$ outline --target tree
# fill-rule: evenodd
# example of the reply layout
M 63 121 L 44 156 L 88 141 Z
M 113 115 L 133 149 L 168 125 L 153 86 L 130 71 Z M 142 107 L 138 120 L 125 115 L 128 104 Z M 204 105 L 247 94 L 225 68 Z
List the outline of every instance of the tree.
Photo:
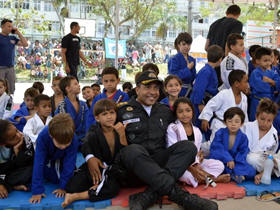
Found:
M 11 8 L 11 13 L 12 13 L 11 17 L 7 17 L 10 18 L 14 20 L 14 25 L 21 30 L 24 35 L 26 28 L 32 28 L 38 31 L 39 32 L 44 33 L 48 31 L 49 29 L 49 21 L 45 20 L 45 16 L 44 15 L 40 15 L 38 11 L 31 7 L 29 2 L 27 3 L 23 0 L 11 1 L 13 0 L 9 0 L 5 2 L 5 6 L 7 6 Z M 31 21 L 25 21 L 27 20 L 33 20 Z
M 120 6 L 121 4 L 120 13 L 120 20 L 118 25 L 119 27 L 124 24 L 130 21 L 133 25 L 132 26 L 134 32 L 130 39 L 134 40 L 146 29 L 151 27 L 161 18 L 160 11 L 162 11 L 162 7 L 170 4 L 170 0 L 145 0 L 147 1 L 139 0 L 120 0 Z M 115 8 L 115 0 L 90 0 L 89 2 L 93 7 L 93 13 L 103 17 L 105 21 L 105 38 L 107 35 L 108 31 L 111 26 L 116 27 L 116 23 L 115 22 L 114 17 L 116 13 Z
M 252 20 L 257 22 L 260 26 L 264 21 L 268 21 L 273 22 L 274 16 L 273 9 L 272 5 L 268 4 L 269 5 L 263 4 L 239 4 L 239 5 L 241 9 L 241 15 L 239 19 L 244 25 L 248 20 Z M 200 11 L 202 16 L 203 17 L 207 17 L 211 15 L 218 17 L 224 16 L 227 8 L 230 4 L 222 3 L 214 3 L 210 2 L 207 7 L 201 7 Z

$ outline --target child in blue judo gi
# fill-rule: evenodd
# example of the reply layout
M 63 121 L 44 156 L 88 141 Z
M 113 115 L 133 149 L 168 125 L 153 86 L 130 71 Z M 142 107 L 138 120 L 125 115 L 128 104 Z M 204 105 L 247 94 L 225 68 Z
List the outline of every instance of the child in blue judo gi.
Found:
M 246 178 L 254 178 L 256 171 L 252 166 L 247 163 L 246 158 L 249 152 L 248 143 L 248 138 L 240 129 L 244 122 L 245 118 L 245 114 L 240 108 L 236 107 L 232 107 L 227 110 L 224 114 L 224 121 L 227 127 L 219 129 L 216 133 L 213 141 L 210 147 L 210 158 L 219 160 L 223 162 L 225 166 L 224 173 L 230 174 L 232 179 L 240 184 Z
M 35 112 L 34 103 L 34 98 L 39 95 L 39 91 L 37 89 L 33 88 L 29 88 L 25 91 L 24 96 L 24 105 L 21 106 L 19 110 L 8 119 L 15 125 L 18 130 L 22 132 L 25 125 L 27 121 L 28 120 L 34 116 L 36 111 Z
M 86 122 L 88 115 L 88 109 L 87 104 L 83 101 L 78 100 L 78 96 L 80 92 L 80 87 L 79 83 L 75 77 L 71 76 L 67 76 L 62 79 L 59 84 L 62 91 L 65 96 L 64 100 L 60 103 L 55 113 L 55 114 L 62 113 L 69 113 L 72 118 L 75 124 L 75 133 L 80 141 L 85 137 L 87 131 Z
M 173 107 L 174 103 L 178 97 L 180 92 L 182 88 L 182 82 L 180 78 L 175 75 L 170 75 L 165 78 L 164 85 L 165 92 L 166 92 L 168 96 L 161 100 L 160 103 L 165 104 L 172 110 L 173 110 Z
M 251 89 L 251 94 L 250 98 L 251 100 L 249 108 L 249 119 L 250 121 L 254 121 L 256 119 L 255 114 L 256 116 L 256 110 L 259 103 L 260 99 L 264 98 L 268 98 L 272 100 L 274 99 L 274 92 L 280 90 L 280 79 L 279 75 L 270 70 L 272 62 L 271 61 L 271 57 L 272 51 L 268 48 L 267 48 L 262 47 L 257 50 L 255 55 L 258 66 L 251 74 L 250 79 L 249 77 L 249 82 Z
M 194 114 L 196 119 L 195 121 L 195 125 L 199 127 L 200 127 L 200 122 L 198 119 L 198 117 L 201 112 L 208 101 L 218 93 L 218 80 L 215 68 L 220 66 L 224 53 L 222 48 L 217 45 L 213 45 L 207 49 L 207 56 L 208 62 L 199 72 L 196 77 L 194 84 L 192 93 L 190 98 L 193 104 L 195 109 L 195 113 Z
M 184 32 L 179 34 L 175 40 L 174 45 L 178 53 L 169 60 L 168 65 L 168 74 L 176 75 L 177 76 L 181 79 L 183 83 L 183 87 L 181 91 L 180 96 L 185 96 L 189 97 L 192 89 L 194 78 L 195 80 L 196 74 L 196 63 L 195 59 L 191 56 L 189 54 L 192 42 L 192 38 L 190 34 L 186 32 Z
M 89 111 L 89 115 L 87 121 L 87 127 L 89 128 L 92 124 L 96 124 L 96 121 L 94 117 L 93 112 L 94 106 L 97 101 L 101 99 L 106 98 L 114 100 L 117 104 L 123 102 L 125 102 L 129 100 L 129 95 L 128 97 L 127 93 L 123 92 L 122 91 L 117 89 L 117 85 L 118 85 L 120 81 L 119 77 L 119 73 L 117 69 L 113 67 L 106 67 L 102 72 L 102 83 L 104 86 L 103 92 L 95 97 L 92 103 Z
M 45 197 L 44 190 L 44 178 L 50 181 L 55 184 L 59 185 L 58 189 L 54 190 L 53 193 L 58 197 L 64 197 L 65 193 L 65 187 L 70 178 L 73 176 L 79 144 L 78 140 L 74 133 L 75 127 L 74 123 L 70 115 L 65 113 L 62 113 L 55 116 L 51 121 L 48 126 L 43 129 L 39 135 L 37 139 L 32 179 L 32 196 L 29 201 L 32 203 L 40 203 L 41 199 Z

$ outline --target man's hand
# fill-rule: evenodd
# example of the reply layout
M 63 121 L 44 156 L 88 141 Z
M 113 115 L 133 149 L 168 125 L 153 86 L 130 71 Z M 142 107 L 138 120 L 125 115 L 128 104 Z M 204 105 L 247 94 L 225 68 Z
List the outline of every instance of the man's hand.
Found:
M 202 163 L 204 159 L 204 155 L 202 151 L 203 150 L 200 150 L 197 155 L 198 155 L 199 159 L 199 162 Z
M 62 189 L 57 189 L 52 192 L 52 193 L 56 195 L 56 197 L 61 198 L 59 197 L 64 197 L 66 193 L 66 191 Z
M 235 165 L 234 161 L 229 161 L 231 162 L 227 162 L 227 167 L 231 169 L 232 169 L 236 166 Z
M 102 178 L 101 173 L 99 167 L 104 168 L 105 168 L 105 167 L 99 159 L 95 157 L 90 158 L 87 162 L 88 168 L 92 177 L 93 181 L 94 186 L 95 185 L 100 183 L 98 182 L 100 182 Z
M 205 179 L 207 175 L 207 173 L 202 170 L 201 167 L 200 168 L 198 164 L 194 166 L 190 166 L 188 169 L 196 180 L 200 183 L 204 181 L 205 181 Z
M 204 132 L 208 132 L 207 131 L 209 128 L 209 122 L 206 120 L 202 120 L 201 127 L 201 128 Z
M 4 185 L 0 185 L 0 199 L 3 199 L 8 197 L 8 192 L 5 186 Z
M 39 194 L 37 195 L 33 195 L 29 200 L 29 202 L 34 204 L 39 203 L 40 203 L 42 198 L 47 196 L 44 194 Z

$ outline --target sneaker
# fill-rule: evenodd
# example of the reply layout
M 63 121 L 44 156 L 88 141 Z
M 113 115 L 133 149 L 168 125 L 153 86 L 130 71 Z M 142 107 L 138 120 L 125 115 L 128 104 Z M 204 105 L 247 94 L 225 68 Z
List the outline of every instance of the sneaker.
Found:
M 191 194 L 188 192 L 183 190 L 180 186 L 176 185 L 175 185 L 171 191 L 169 195 L 169 200 L 181 206 L 185 209 L 190 210 L 218 210 L 218 206 L 216 202 L 206 199 L 201 198 L 197 195 L 195 194 Z
M 149 187 L 143 192 L 137 193 L 130 196 L 129 197 L 129 206 L 130 210 L 145 210 L 149 207 L 153 205 L 158 199 L 159 201 L 160 196 L 150 188 Z

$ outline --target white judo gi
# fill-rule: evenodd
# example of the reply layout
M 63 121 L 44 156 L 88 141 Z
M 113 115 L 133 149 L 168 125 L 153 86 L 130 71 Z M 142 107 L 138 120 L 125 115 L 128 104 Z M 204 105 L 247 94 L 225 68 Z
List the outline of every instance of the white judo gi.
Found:
M 36 143 L 37 138 L 39 134 L 43 129 L 44 127 L 48 125 L 52 118 L 51 116 L 48 116 L 46 122 L 46 124 L 44 124 L 40 117 L 36 113 L 33 117 L 28 120 L 23 130 L 23 133 L 28 136 L 29 136 L 34 146 L 34 150 L 35 149 Z
M 279 144 L 278 139 L 277 130 L 272 126 L 268 132 L 260 139 L 259 138 L 259 127 L 258 122 L 256 119 L 255 121 L 246 123 L 243 127 L 242 129 L 247 136 L 248 138 L 249 144 L 249 148 L 250 152 L 247 156 L 247 162 L 253 166 L 258 172 L 262 172 L 264 169 L 264 163 L 266 159 L 265 152 L 272 154 L 273 154 L 274 158 L 275 159 L 277 164 L 275 166 L 273 171 L 279 178 L 280 174 L 280 162 L 279 155 L 275 154 L 277 150 Z
M 179 141 L 186 140 L 188 140 L 188 138 L 184 128 L 182 124 L 179 120 L 176 120 L 176 122 L 169 125 L 167 131 L 167 147 L 169 147 Z M 199 163 L 203 170 L 212 175 L 217 178 L 224 170 L 224 165 L 221 161 L 212 159 L 205 159 L 200 163 L 198 155 L 197 155 L 194 164 Z M 193 186 L 193 187 L 197 187 L 198 186 L 198 182 L 197 181 L 193 176 L 190 171 L 186 170 L 182 177 L 181 176 L 179 180 Z M 194 140 L 195 138 L 194 143 L 197 148 L 198 152 L 200 149 L 202 141 L 202 135 L 200 131 L 197 127 L 193 126 Z
M 248 74 L 248 65 L 246 60 L 242 57 L 238 57 L 235 55 L 231 53 L 229 53 L 228 56 L 225 57 L 221 63 L 220 67 L 221 69 L 221 78 L 223 82 L 223 84 L 220 89 L 226 89 L 230 88 L 230 83 L 229 85 L 228 77 L 231 71 L 234 70 L 242 70 Z

